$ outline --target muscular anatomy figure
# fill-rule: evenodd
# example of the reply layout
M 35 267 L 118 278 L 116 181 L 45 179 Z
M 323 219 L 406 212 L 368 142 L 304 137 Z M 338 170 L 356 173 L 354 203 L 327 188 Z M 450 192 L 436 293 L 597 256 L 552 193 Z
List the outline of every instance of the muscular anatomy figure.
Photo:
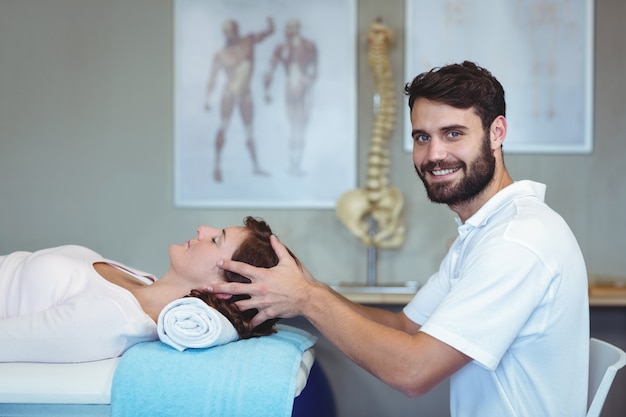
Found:
M 206 111 L 211 111 L 210 99 L 215 87 L 218 74 L 223 70 L 226 77 L 220 104 L 220 125 L 215 138 L 215 146 L 216 154 L 215 158 L 214 179 L 218 182 L 222 182 L 221 161 L 221 153 L 225 140 L 225 132 L 235 108 L 239 109 L 246 130 L 247 144 L 253 164 L 254 175 L 267 175 L 267 173 L 260 169 L 257 158 L 252 128 L 253 116 L 253 104 L 250 87 L 250 81 L 253 73 L 254 63 L 254 49 L 256 45 L 274 32 L 274 24 L 272 18 L 268 17 L 266 30 L 258 33 L 252 33 L 244 36 L 240 36 L 237 22 L 233 20 L 226 20 L 223 25 L 223 31 L 226 38 L 226 45 L 214 55 L 212 66 L 208 81 L 205 102 Z
M 289 148 L 290 152 L 290 174 L 298 176 L 303 175 L 301 164 L 303 155 L 305 140 L 304 135 L 311 111 L 312 105 L 312 87 L 317 77 L 317 67 L 318 61 L 316 44 L 300 35 L 300 22 L 294 18 L 286 24 L 285 33 L 286 38 L 284 43 L 277 45 L 273 53 L 269 69 L 266 73 L 264 79 L 266 101 L 272 101 L 268 91 L 273 80 L 273 74 L 279 64 L 284 67 L 286 78 L 286 101 L 287 115 L 291 127 Z

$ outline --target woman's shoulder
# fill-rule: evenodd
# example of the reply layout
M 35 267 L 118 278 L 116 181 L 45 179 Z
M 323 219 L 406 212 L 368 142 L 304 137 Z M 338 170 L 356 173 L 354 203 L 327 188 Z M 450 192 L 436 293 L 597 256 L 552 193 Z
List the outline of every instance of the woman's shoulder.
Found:
M 72 245 L 63 245 L 39 250 L 33 253 L 33 255 L 43 255 L 50 254 L 63 256 L 80 259 L 101 259 L 103 258 L 100 254 L 93 250 L 84 246 L 71 244 Z
M 4 273 L 8 271 L 14 273 L 24 267 L 29 265 L 61 260 L 61 259 L 86 260 L 90 261 L 103 258 L 99 254 L 92 250 L 79 245 L 65 245 L 61 246 L 53 247 L 31 251 L 15 251 L 4 256 L 0 257 L 0 269 Z

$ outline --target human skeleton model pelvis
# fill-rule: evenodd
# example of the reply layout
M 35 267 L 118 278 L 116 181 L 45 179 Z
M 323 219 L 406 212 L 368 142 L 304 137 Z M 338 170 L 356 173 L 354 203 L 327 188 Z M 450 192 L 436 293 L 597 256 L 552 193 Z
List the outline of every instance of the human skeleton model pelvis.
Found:
M 348 229 L 353 234 L 367 247 L 396 248 L 402 245 L 405 239 L 405 225 L 400 216 L 404 203 L 403 197 L 398 188 L 389 186 L 389 168 L 390 162 L 389 141 L 395 120 L 395 103 L 391 69 L 388 57 L 388 47 L 394 40 L 393 32 L 379 20 L 373 21 L 368 32 L 368 61 L 374 76 L 375 91 L 379 96 L 379 107 L 375 117 L 368 158 L 366 187 L 363 189 L 357 188 L 344 193 L 337 202 L 336 211 L 337 216 Z

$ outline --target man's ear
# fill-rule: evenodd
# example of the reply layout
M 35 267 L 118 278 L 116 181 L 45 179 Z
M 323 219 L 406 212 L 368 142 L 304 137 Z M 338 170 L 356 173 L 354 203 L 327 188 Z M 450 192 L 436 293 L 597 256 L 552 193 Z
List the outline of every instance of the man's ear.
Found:
M 490 133 L 491 149 L 493 150 L 501 148 L 502 144 L 506 137 L 507 129 L 507 122 L 505 116 L 499 115 L 501 116 L 496 117 L 492 123 L 490 129 Z

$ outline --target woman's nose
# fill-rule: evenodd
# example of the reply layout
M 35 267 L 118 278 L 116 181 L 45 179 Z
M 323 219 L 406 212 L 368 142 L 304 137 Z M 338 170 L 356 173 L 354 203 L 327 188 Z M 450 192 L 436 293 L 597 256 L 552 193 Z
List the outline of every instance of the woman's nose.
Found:
M 208 226 L 204 226 L 202 225 L 198 227 L 197 232 L 197 236 L 198 240 L 200 240 L 214 232 L 215 232 L 216 229 Z

